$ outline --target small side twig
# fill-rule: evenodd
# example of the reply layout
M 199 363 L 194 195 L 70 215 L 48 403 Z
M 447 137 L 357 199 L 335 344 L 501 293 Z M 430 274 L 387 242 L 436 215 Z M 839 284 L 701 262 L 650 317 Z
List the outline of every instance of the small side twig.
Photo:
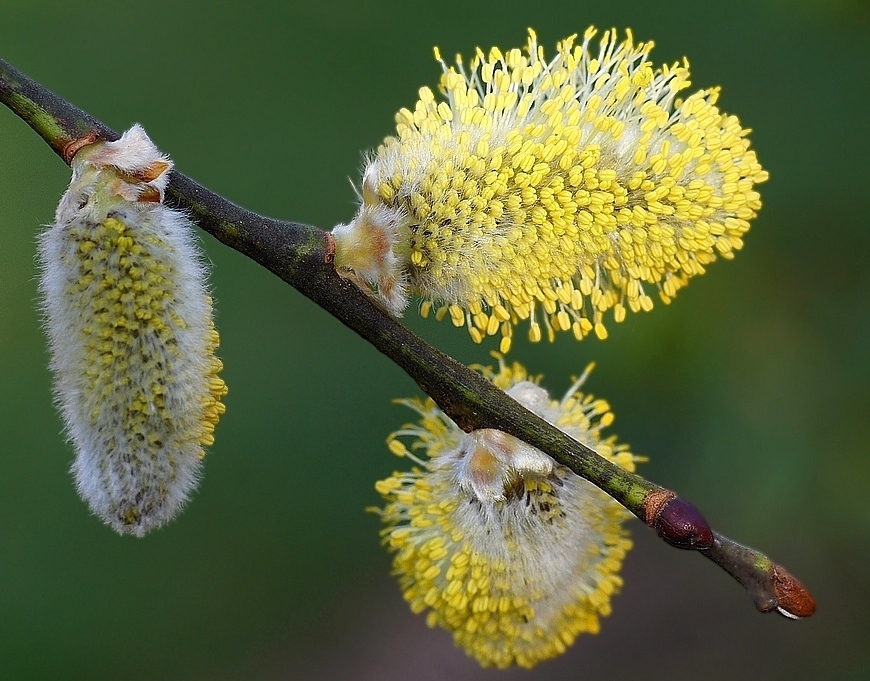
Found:
M 518 404 L 481 376 L 422 340 L 380 309 L 355 286 L 338 275 L 332 265 L 333 247 L 329 233 L 306 225 L 266 218 L 237 206 L 176 171 L 168 189 L 168 201 L 186 210 L 204 231 L 268 269 L 348 326 L 406 371 L 464 431 L 486 428 L 498 429 L 531 444 L 605 491 L 656 531 L 663 540 L 674 547 L 698 551 L 734 577 L 749 592 L 760 612 L 776 611 L 789 618 L 807 617 L 815 611 L 814 600 L 798 580 L 763 554 L 732 541 L 713 531 L 698 510 L 675 494 L 613 464 Z M 34 129 L 67 164 L 79 148 L 98 140 L 113 140 L 119 137 L 114 131 L 0 60 L 0 100 Z

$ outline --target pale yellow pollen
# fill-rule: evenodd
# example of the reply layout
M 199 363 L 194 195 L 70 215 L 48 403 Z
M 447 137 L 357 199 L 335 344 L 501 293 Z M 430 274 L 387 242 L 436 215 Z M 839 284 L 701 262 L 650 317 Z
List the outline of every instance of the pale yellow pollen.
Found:
M 158 353 L 149 353 L 146 339 L 152 338 L 171 353 L 177 351 L 176 333 L 186 328 L 184 321 L 171 311 L 176 294 L 172 272 L 152 255 L 152 250 L 164 250 L 172 248 L 155 235 L 136 236 L 119 217 L 108 217 L 103 223 L 69 227 L 68 234 L 84 257 L 77 259 L 78 279 L 69 284 L 71 299 L 88 300 L 88 314 L 94 323 L 84 325 L 82 341 L 86 358 L 83 373 L 89 391 L 107 398 L 116 393 L 118 385 L 130 385 L 129 374 L 148 377 L 122 406 L 123 432 L 140 435 L 150 445 L 147 456 L 158 457 L 167 443 L 143 437 L 152 430 L 150 423 L 154 417 L 173 422 L 178 430 L 175 437 L 205 446 L 214 444 L 213 432 L 225 407 L 221 400 L 227 393 L 227 386 L 219 374 L 224 365 L 214 355 L 220 341 L 209 313 L 207 345 L 203 352 L 209 361 L 204 383 L 207 391 L 200 404 L 200 413 L 184 414 L 180 422 L 166 403 L 165 396 L 171 392 L 177 377 L 166 371 Z M 191 423 L 193 431 L 187 431 L 183 423 Z M 91 418 L 96 423 L 100 413 L 94 413 Z M 206 305 L 211 308 L 212 300 L 206 297 Z M 199 449 L 198 456 L 204 456 L 204 449 Z
M 547 63 L 532 33 L 525 51 L 478 51 L 470 70 L 443 64 L 440 101 L 430 88 L 422 88 L 413 111 L 402 109 L 397 116 L 397 135 L 386 140 L 371 163 L 375 199 L 405 215 L 408 239 L 397 246 L 397 255 L 405 261 L 411 286 L 424 300 L 420 313 L 429 314 L 432 302 L 447 306 L 453 325 L 466 327 L 476 342 L 528 317 L 532 341 L 568 329 L 578 338 L 607 335 L 601 314 L 613 309 L 614 319 L 622 321 L 628 311 L 650 311 L 654 302 L 641 285 L 653 284 L 665 303 L 718 257 L 729 258 L 743 246 L 743 238 L 761 203 L 755 185 L 768 179 L 736 118 L 722 113 L 715 105 L 719 90 L 710 88 L 679 100 L 674 97 L 690 84 L 687 62 L 654 68 L 646 59 L 653 43 L 616 42 L 615 32 L 605 32 L 597 57 L 590 55 L 591 29 L 577 47 L 571 39 L 559 43 L 556 57 Z M 509 335 L 502 332 L 501 349 L 510 346 Z
M 383 542 L 391 552 L 402 592 L 414 613 L 426 613 L 426 624 L 450 630 L 456 643 L 485 666 L 530 666 L 563 653 L 581 633 L 598 633 L 600 618 L 610 614 L 610 598 L 621 588 L 620 567 L 631 543 L 620 524 L 627 514 L 619 505 L 595 488 L 565 494 L 580 479 L 558 465 L 548 476 L 526 472 L 502 478 L 503 464 L 488 446 L 498 441 L 501 454 L 511 455 L 510 437 L 495 431 L 474 440 L 476 446 L 466 449 L 459 445 L 466 436 L 429 400 L 405 400 L 420 416 L 419 424 L 408 424 L 388 439 L 390 450 L 398 454 L 397 438 L 411 438 L 410 449 L 425 451 L 426 461 L 411 457 L 420 466 L 407 473 L 396 473 L 374 485 L 387 503 L 380 515 L 384 523 Z M 614 420 L 607 401 L 578 392 L 582 377 L 561 402 L 550 401 L 557 426 L 593 445 L 600 455 L 631 471 L 637 459 L 612 437 L 601 440 L 600 431 Z M 500 389 L 507 389 L 530 378 L 521 365 L 500 363 L 499 371 L 482 370 Z M 482 502 L 464 483 L 466 475 L 486 486 L 504 480 L 504 498 Z M 560 567 L 560 585 L 556 587 L 544 575 L 552 560 L 560 560 L 576 546 L 577 556 Z M 457 469 L 461 454 L 468 457 L 465 469 Z M 584 538 L 578 547 L 574 531 Z

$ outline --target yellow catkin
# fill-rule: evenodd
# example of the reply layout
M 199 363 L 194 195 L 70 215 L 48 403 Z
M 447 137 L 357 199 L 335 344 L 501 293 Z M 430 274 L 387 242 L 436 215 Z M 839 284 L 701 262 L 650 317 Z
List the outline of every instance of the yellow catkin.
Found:
M 383 542 L 394 555 L 393 564 L 405 599 L 415 613 L 427 612 L 427 624 L 450 630 L 456 643 L 485 666 L 530 666 L 563 653 L 579 634 L 599 631 L 599 618 L 610 613 L 610 598 L 621 588 L 620 567 L 631 542 L 621 524 L 629 514 L 610 497 L 537 450 L 499 431 L 486 430 L 464 433 L 429 400 L 405 400 L 405 404 L 420 414 L 420 422 L 406 425 L 389 439 L 410 438 L 409 450 L 426 453 L 426 461 L 411 457 L 416 465 L 410 472 L 397 472 L 375 485 L 387 504 L 381 513 Z M 508 366 L 501 362 L 497 372 L 484 368 L 485 375 L 515 399 L 626 470 L 633 470 L 636 458 L 612 436 L 603 438 L 599 431 L 613 420 L 606 402 L 578 392 L 585 374 L 560 401 L 552 400 L 520 364 Z
M 626 313 L 651 310 L 655 292 L 665 303 L 718 257 L 733 258 L 761 204 L 755 185 L 767 179 L 737 119 L 717 109 L 718 87 L 682 96 L 690 81 L 687 61 L 655 68 L 648 58 L 654 43 L 634 43 L 631 34 L 620 42 L 615 31 L 605 31 L 597 51 L 589 49 L 595 31 L 589 28 L 578 46 L 573 36 L 558 44 L 556 57 L 547 62 L 532 31 L 525 50 L 478 52 L 467 67 L 444 64 L 438 96 L 424 87 L 413 110 L 403 109 L 396 117 L 396 136 L 387 138 L 365 165 L 361 209 L 352 223 L 335 228 L 337 269 L 355 274 L 397 315 L 413 293 L 437 306 L 448 305 L 453 323 L 467 328 L 477 342 L 500 333 L 498 325 L 476 323 L 474 314 L 495 315 L 502 324 L 514 325 L 528 317 L 532 341 L 570 329 L 577 338 L 607 335 L 604 314 L 611 311 L 618 322 Z

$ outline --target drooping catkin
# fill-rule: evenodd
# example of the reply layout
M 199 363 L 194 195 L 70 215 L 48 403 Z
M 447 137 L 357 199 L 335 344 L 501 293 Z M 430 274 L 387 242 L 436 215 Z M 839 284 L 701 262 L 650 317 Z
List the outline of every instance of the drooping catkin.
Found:
M 393 556 L 393 567 L 403 594 L 414 613 L 426 612 L 426 623 L 450 631 L 456 644 L 486 667 L 532 666 L 563 653 L 581 633 L 598 633 L 601 618 L 611 613 L 610 599 L 622 588 L 621 564 L 632 543 L 622 524 L 630 515 L 619 503 L 539 450 L 501 431 L 488 429 L 464 432 L 430 400 L 401 400 L 419 415 L 419 422 L 407 424 L 387 439 L 390 452 L 413 462 L 411 471 L 399 471 L 375 484 L 384 501 L 382 540 Z M 485 368 L 482 373 L 522 405 L 598 452 L 600 456 L 630 471 L 638 460 L 626 446 L 600 432 L 614 421 L 608 402 L 580 392 L 588 370 L 560 400 L 554 400 L 518 362 L 508 367 L 501 359 L 498 372 Z
M 219 375 L 222 365 L 215 355 L 219 340 L 212 318 L 212 301 L 206 286 L 206 268 L 196 246 L 191 222 L 180 212 L 162 204 L 172 162 L 160 153 L 138 124 L 114 142 L 98 142 L 81 149 L 72 161 L 72 180 L 59 205 L 54 224 L 39 237 L 41 287 L 57 402 L 76 453 L 72 471 L 79 492 L 96 515 L 119 533 L 141 536 L 174 517 L 197 484 L 205 446 L 213 443 L 213 430 L 225 408 L 220 400 L 228 390 Z

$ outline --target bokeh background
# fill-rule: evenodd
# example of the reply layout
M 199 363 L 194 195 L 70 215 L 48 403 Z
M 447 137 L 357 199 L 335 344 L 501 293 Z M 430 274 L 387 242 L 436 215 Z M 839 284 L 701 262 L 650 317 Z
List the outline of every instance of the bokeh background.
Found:
M 230 394 L 199 492 L 179 520 L 143 540 L 116 536 L 92 517 L 77 496 L 68 473 L 72 452 L 59 433 L 38 311 L 33 241 L 68 183 L 68 170 L 32 132 L 4 108 L 0 117 L 0 679 L 23 680 L 536 679 L 870 679 L 870 515 L 867 511 L 870 437 L 870 232 L 866 210 L 869 5 L 865 1 L 797 0 L 673 2 L 569 1 L 480 3 L 464 1 L 142 2 L 4 0 L 0 5 L 0 56 L 120 131 L 138 120 L 185 173 L 253 211 L 326 227 L 351 217 L 362 152 L 391 132 L 394 113 L 441 73 L 431 51 L 470 54 L 475 46 L 521 46 L 531 25 L 551 55 L 555 41 L 592 25 L 633 29 L 637 38 L 656 40 L 655 63 L 690 57 L 695 87 L 722 85 L 721 107 L 739 116 L 772 180 L 761 188 L 764 206 L 735 262 L 718 264 L 654 314 L 632 315 L 604 341 L 559 338 L 554 345 L 518 343 L 512 352 L 559 394 L 590 360 L 599 365 L 587 386 L 614 405 L 618 436 L 651 459 L 641 472 L 698 503 L 719 531 L 765 550 L 805 580 L 820 604 L 815 618 L 797 623 L 758 613 L 738 585 L 704 559 L 668 548 L 635 521 L 636 546 L 625 566 L 625 587 L 598 636 L 582 637 L 564 657 L 527 672 L 482 670 L 406 608 L 389 573 L 389 558 L 379 545 L 373 482 L 401 464 L 385 451 L 384 437 L 412 416 L 390 400 L 419 393 L 409 378 L 360 339 L 273 276 L 206 235 Z M 488 362 L 490 346 L 472 346 L 463 331 L 409 314 L 407 325 L 465 362 Z

